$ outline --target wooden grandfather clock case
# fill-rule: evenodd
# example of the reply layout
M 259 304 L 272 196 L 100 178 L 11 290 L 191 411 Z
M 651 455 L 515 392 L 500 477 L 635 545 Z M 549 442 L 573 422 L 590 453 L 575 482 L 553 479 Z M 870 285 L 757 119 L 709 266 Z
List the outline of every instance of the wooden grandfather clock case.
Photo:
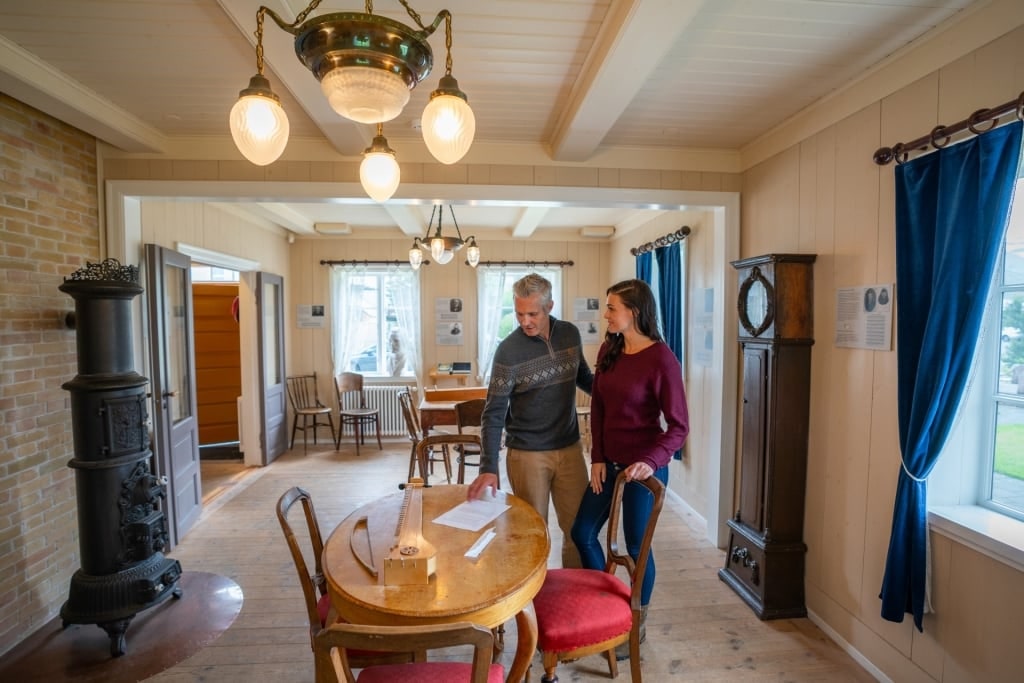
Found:
M 741 432 L 739 506 L 734 518 L 727 522 L 731 532 L 725 565 L 719 572 L 720 578 L 733 588 L 761 619 L 806 617 L 804 586 L 805 545 L 803 539 L 810 386 L 811 350 L 813 343 L 813 255 L 791 254 L 770 254 L 732 262 L 739 275 L 738 315 L 740 325 L 738 339 L 742 352 L 743 398 Z

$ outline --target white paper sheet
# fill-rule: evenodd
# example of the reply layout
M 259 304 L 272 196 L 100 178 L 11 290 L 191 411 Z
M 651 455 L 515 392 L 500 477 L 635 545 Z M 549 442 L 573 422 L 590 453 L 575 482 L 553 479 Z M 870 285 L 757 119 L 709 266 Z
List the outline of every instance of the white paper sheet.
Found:
M 499 491 L 496 495 L 492 495 L 488 492 L 480 499 L 463 502 L 434 519 L 434 523 L 445 525 L 464 530 L 475 531 L 479 530 L 502 514 L 511 507 L 505 500 L 505 492 Z

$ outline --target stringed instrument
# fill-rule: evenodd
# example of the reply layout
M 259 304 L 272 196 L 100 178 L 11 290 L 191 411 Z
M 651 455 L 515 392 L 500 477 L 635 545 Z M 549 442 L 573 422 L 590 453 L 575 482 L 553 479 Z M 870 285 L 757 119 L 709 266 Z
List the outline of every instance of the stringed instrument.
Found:
M 414 478 L 406 486 L 392 545 L 384 559 L 383 585 L 408 585 L 427 584 L 436 570 L 436 549 L 422 535 L 422 495 L 424 484 L 422 479 Z M 368 520 L 364 516 L 357 521 L 352 533 L 349 544 L 357 560 L 374 576 L 378 576 L 371 545 Z M 367 548 L 365 554 L 359 547 L 361 539 Z

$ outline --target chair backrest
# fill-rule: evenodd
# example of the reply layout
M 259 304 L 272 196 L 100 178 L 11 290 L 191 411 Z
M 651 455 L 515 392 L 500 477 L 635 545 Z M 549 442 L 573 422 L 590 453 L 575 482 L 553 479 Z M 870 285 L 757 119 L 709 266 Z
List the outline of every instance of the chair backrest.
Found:
M 665 499 L 665 485 L 653 475 L 646 479 L 627 482 L 625 472 L 619 472 L 615 484 L 607 529 L 607 558 L 606 571 L 613 574 L 618 566 L 624 567 L 629 576 L 632 588 L 631 605 L 633 610 L 640 610 L 641 589 L 649 558 L 654 533 Z M 630 485 L 643 486 L 653 495 L 654 501 L 645 529 L 639 552 L 635 562 L 625 549 L 620 549 L 618 540 L 622 514 L 622 500 L 625 488 Z
M 316 373 L 286 377 L 286 383 L 289 400 L 294 410 L 325 407 L 318 399 L 317 380 Z
M 277 516 L 295 565 L 303 592 L 310 624 L 311 639 L 322 628 L 318 605 L 319 600 L 327 591 L 326 580 L 322 571 L 321 558 L 323 554 L 323 541 L 312 500 L 309 493 L 298 487 L 292 487 L 281 496 L 277 504 Z M 289 519 L 290 510 L 297 503 L 301 503 L 303 509 L 310 542 L 310 549 L 315 571 L 310 573 L 302 548 L 297 539 Z
M 346 394 L 353 393 L 358 394 L 358 406 L 353 407 L 366 408 L 366 403 L 365 396 L 363 392 L 363 377 L 360 373 L 347 372 L 343 372 L 335 377 L 335 386 L 337 393 L 339 409 L 346 409 L 343 401 Z
M 352 671 L 354 667 L 348 656 L 349 650 L 368 650 L 402 652 L 411 650 L 417 652 L 466 645 L 473 646 L 472 678 L 451 679 L 445 676 L 444 680 L 467 680 L 471 683 L 488 683 L 495 640 L 492 632 L 484 627 L 468 622 L 457 623 L 420 626 L 376 626 L 339 623 L 324 631 L 320 637 L 325 647 L 330 647 L 336 675 L 339 681 L 355 683 L 356 679 Z M 373 680 L 440 680 L 429 673 L 432 668 L 450 671 L 452 663 L 443 661 L 419 662 L 389 666 L 386 675 Z M 359 675 L 372 677 L 373 667 L 366 667 Z
M 464 434 L 438 433 L 429 435 L 418 441 L 417 446 L 417 457 L 421 462 L 425 462 L 432 449 L 436 449 L 444 446 L 471 445 L 479 449 L 481 444 L 480 435 L 472 434 Z
M 454 407 L 456 419 L 456 423 L 459 433 L 462 433 L 464 427 L 481 427 L 482 414 L 485 403 L 485 399 L 473 399 L 456 403 Z
M 421 428 L 415 402 L 409 388 L 399 391 L 398 396 L 403 417 L 405 423 L 407 428 L 407 435 L 411 442 L 418 443 L 422 436 Z
M 576 401 L 575 405 L 578 407 L 590 407 L 592 399 L 591 395 L 582 390 L 578 388 L 576 390 Z

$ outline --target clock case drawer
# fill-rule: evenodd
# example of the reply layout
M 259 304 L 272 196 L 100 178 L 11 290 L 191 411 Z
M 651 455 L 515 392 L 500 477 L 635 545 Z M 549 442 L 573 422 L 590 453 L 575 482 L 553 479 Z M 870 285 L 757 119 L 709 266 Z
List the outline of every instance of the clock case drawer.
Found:
M 729 520 L 730 535 L 725 565 L 719 572 L 720 579 L 731 587 L 748 605 L 760 620 L 806 617 L 804 587 L 804 566 L 806 547 L 802 541 L 783 542 L 766 540 L 755 530 L 740 522 Z

